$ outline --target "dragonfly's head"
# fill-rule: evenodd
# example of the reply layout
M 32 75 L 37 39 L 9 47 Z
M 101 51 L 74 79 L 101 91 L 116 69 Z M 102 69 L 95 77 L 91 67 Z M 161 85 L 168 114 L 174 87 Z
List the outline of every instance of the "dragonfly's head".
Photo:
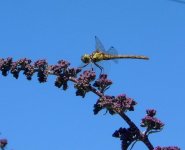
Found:
M 90 63 L 91 60 L 90 55 L 86 54 L 81 57 L 81 61 L 86 64 Z

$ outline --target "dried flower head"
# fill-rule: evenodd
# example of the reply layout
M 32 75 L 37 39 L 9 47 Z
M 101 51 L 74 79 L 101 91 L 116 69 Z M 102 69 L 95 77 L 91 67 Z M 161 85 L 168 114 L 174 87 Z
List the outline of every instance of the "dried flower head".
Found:
M 120 128 L 120 129 L 115 131 L 112 136 L 118 138 L 122 141 L 122 150 L 126 150 L 133 141 L 137 140 L 138 136 L 137 138 L 137 131 L 132 128 Z
M 102 93 L 108 89 L 112 83 L 112 81 L 108 79 L 107 80 L 107 75 L 105 74 L 101 74 L 98 80 L 97 79 L 93 85 L 94 86 L 98 88 L 98 91 L 99 89 L 101 93 L 102 91 Z
M 141 126 L 143 127 L 147 127 L 149 131 L 150 130 L 161 130 L 162 129 L 164 125 L 159 119 L 149 116 L 144 116 L 146 117 L 142 119 Z
M 0 59 L 0 69 L 2 73 L 3 76 L 7 76 L 8 72 L 10 71 L 12 62 L 12 58 L 10 57 L 6 58 L 8 59 Z
M 154 150 L 180 150 L 180 148 L 175 146 L 164 147 L 156 146 L 158 147 L 154 148 Z
M 128 97 L 127 98 L 125 94 L 121 94 L 116 97 L 112 96 L 104 96 L 99 98 L 97 102 L 94 106 L 94 114 L 96 114 L 101 110 L 105 108 L 106 108 L 108 112 L 109 111 L 110 114 L 121 113 L 127 111 L 127 110 L 132 111 L 134 110 L 134 105 L 138 104 L 132 99 Z
M 78 96 L 86 97 L 85 96 L 85 94 L 91 90 L 91 86 L 90 81 L 91 83 L 94 79 L 95 81 L 96 76 L 95 72 L 94 72 L 91 70 L 87 70 L 83 72 L 83 75 L 82 73 L 78 79 L 77 78 L 77 83 L 75 83 L 74 87 L 77 89 L 76 94 Z
M 5 147 L 8 143 L 7 139 L 0 139 L 0 148 L 2 149 L 6 148 Z

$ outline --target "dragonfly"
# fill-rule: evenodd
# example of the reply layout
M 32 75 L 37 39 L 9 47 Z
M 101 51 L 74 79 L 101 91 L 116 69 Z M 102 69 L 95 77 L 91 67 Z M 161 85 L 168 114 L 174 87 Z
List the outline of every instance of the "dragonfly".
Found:
M 116 49 L 112 46 L 107 50 L 106 51 L 102 43 L 96 35 L 95 37 L 95 50 L 90 54 L 85 54 L 81 57 L 81 61 L 85 64 L 82 68 L 90 64 L 93 64 L 99 68 L 101 72 L 100 74 L 101 74 L 104 68 L 102 67 L 104 66 L 99 65 L 98 62 L 109 60 L 113 60 L 116 64 L 118 61 L 118 59 L 139 59 L 148 60 L 149 58 L 149 57 L 142 55 L 122 55 L 118 54 Z M 93 66 L 92 69 L 93 71 Z

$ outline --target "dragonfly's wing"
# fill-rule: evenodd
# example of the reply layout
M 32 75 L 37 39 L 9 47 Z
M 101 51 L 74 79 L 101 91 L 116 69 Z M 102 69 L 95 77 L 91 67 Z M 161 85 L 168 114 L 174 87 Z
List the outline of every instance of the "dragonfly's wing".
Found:
M 106 52 L 104 46 L 103 45 L 97 36 L 95 36 L 95 49 L 103 52 Z
M 106 54 L 117 55 L 118 55 L 118 51 L 112 46 L 106 51 L 108 53 Z
M 118 55 L 118 51 L 112 46 L 106 51 L 107 54 L 112 55 Z M 116 63 L 118 63 L 118 59 L 114 59 L 112 60 Z

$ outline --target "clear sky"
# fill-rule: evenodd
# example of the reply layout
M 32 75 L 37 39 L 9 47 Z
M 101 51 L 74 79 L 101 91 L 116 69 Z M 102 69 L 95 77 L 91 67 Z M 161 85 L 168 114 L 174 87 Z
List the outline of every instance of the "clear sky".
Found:
M 76 67 L 81 64 L 80 57 L 85 53 L 91 53 L 94 49 L 95 45 L 94 36 L 97 35 L 101 40 L 105 47 L 108 48 L 112 45 L 118 50 L 120 54 L 143 54 L 150 57 L 150 61 L 136 60 L 120 60 L 118 64 L 110 63 L 109 73 L 109 77 L 114 83 L 106 93 L 112 95 L 117 95 L 121 93 L 125 93 L 130 97 L 134 98 L 138 103 L 134 112 L 129 112 L 128 114 L 138 126 L 140 124 L 140 120 L 145 114 L 145 110 L 149 108 L 155 108 L 158 112 L 158 117 L 166 124 L 163 131 L 157 134 L 151 135 L 150 139 L 155 146 L 159 145 L 163 146 L 176 145 L 185 150 L 185 132 L 184 128 L 185 124 L 185 93 L 185 4 L 176 2 L 172 0 L 91 0 L 51 0 L 33 0 L 29 1 L 21 0 L 0 0 L 0 58 L 13 57 L 15 60 L 26 57 L 35 61 L 39 59 L 46 59 L 50 64 L 54 64 L 62 58 L 71 62 L 71 66 Z M 89 93 L 84 99 L 75 96 L 75 91 L 71 83 L 69 90 L 64 92 L 54 86 L 54 78 L 50 77 L 47 83 L 43 84 L 39 84 L 35 75 L 32 81 L 27 81 L 23 75 L 17 80 L 10 75 L 3 78 L 1 74 L 0 79 L 0 85 L 1 95 L 0 99 L 1 109 L 0 137 L 5 137 L 9 140 L 8 149 L 17 150 L 101 150 L 120 150 L 120 141 L 111 136 L 113 132 L 121 127 L 127 127 L 124 121 L 118 116 L 103 115 L 103 112 L 95 116 L 93 114 L 93 106 L 97 99 L 96 95 Z M 147 149 L 143 144 L 137 143 L 134 149 Z

